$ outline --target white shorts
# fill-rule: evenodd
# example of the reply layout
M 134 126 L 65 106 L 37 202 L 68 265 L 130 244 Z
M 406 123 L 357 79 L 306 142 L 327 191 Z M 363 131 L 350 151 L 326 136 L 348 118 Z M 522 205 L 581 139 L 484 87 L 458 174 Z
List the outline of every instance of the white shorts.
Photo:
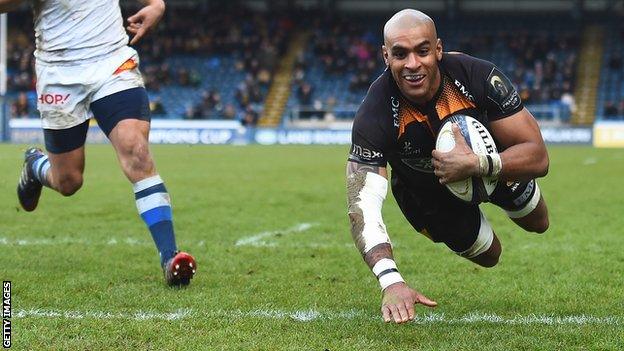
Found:
M 36 63 L 37 84 L 36 88 L 38 97 L 37 107 L 40 112 L 43 129 L 67 129 L 78 125 L 93 117 L 90 107 L 92 102 L 123 90 L 145 86 L 139 68 L 139 57 L 135 50 L 126 46 L 99 61 L 81 64 L 69 65 L 48 64 L 40 62 Z

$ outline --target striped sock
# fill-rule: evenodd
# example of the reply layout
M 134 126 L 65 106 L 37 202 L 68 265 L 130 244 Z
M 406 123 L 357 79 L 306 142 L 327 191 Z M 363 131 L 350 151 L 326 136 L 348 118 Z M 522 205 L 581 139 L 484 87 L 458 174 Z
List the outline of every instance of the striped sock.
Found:
M 173 256 L 177 250 L 176 246 L 172 220 L 172 213 L 170 199 L 169 195 L 160 176 L 156 175 L 139 181 L 133 185 L 137 208 L 141 216 L 148 227 L 159 252 L 161 265 L 162 267 Z
M 36 160 L 32 164 L 32 170 L 35 178 L 45 186 L 50 187 L 47 177 L 47 173 L 50 168 L 50 163 L 47 155 L 43 155 Z

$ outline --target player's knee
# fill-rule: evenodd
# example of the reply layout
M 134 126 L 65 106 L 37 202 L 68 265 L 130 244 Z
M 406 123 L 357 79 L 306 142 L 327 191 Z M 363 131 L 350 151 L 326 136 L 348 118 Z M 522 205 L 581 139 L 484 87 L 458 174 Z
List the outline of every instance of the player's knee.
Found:
M 70 196 L 76 193 L 82 186 L 83 182 L 83 178 L 81 174 L 75 173 L 77 174 L 69 174 L 59 177 L 57 186 L 57 190 L 64 196 Z
M 495 266 L 498 264 L 500 256 L 500 252 L 493 254 L 482 255 L 477 259 L 479 260 L 474 260 L 474 262 L 485 268 L 490 268 Z
M 492 243 L 488 250 L 476 256 L 477 257 L 470 258 L 470 260 L 479 265 L 483 267 L 490 268 L 495 266 L 498 264 L 500 256 L 502 252 L 502 247 L 496 238 Z
M 529 229 L 528 230 L 535 233 L 541 234 L 547 231 L 549 227 L 549 220 L 547 216 L 545 216 L 541 218 L 532 222 Z
M 153 167 L 153 162 L 149 150 L 148 144 L 145 142 L 138 142 L 134 143 L 125 145 L 123 153 L 126 159 L 126 163 L 130 170 L 135 171 L 150 171 Z
M 136 166 L 139 167 L 151 164 L 151 157 L 149 151 L 148 145 L 145 143 L 136 143 L 132 148 L 132 158 Z

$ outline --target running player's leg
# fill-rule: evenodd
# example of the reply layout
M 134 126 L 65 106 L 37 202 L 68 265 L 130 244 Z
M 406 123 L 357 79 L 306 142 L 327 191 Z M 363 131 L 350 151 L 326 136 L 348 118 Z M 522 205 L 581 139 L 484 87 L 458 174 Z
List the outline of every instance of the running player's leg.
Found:
M 191 255 L 183 253 L 178 253 L 174 232 L 170 197 L 162 179 L 157 172 L 149 148 L 149 139 L 150 121 L 147 94 L 144 88 L 138 87 L 117 92 L 97 100 L 90 105 L 102 129 L 108 137 L 115 149 L 122 171 L 133 185 L 137 209 L 148 228 L 158 249 L 161 266 L 164 270 L 166 280 L 169 285 L 187 285 L 195 272 L 195 262 Z
M 44 136 L 48 153 L 47 157 L 50 165 L 49 169 L 46 173 L 39 172 L 42 184 L 55 190 L 65 196 L 71 196 L 80 189 L 83 183 L 83 175 L 85 167 L 85 157 L 84 146 L 89 124 L 88 120 L 78 125 L 69 129 L 59 130 L 44 129 Z M 37 163 L 37 164 L 45 162 L 45 155 Z
M 54 130 L 50 129 L 44 129 L 44 135 L 46 147 L 48 154 L 37 148 L 29 148 L 25 153 L 25 160 L 17 190 L 18 198 L 22 207 L 27 211 L 33 211 L 37 206 L 41 191 L 43 186 L 53 189 L 65 196 L 71 196 L 82 187 L 85 162 L 84 147 L 89 122 L 86 121 L 78 125 L 67 129 Z
M 548 229 L 549 225 L 548 209 L 539 187 L 534 179 L 527 182 L 508 182 L 499 184 L 492 195 L 492 202 L 506 211 L 507 215 L 518 225 L 526 231 L 538 233 L 543 233 Z
M 36 68 L 37 78 L 37 93 L 39 97 L 37 107 L 40 113 L 44 133 L 45 145 L 48 155 L 38 148 L 30 148 L 26 151 L 22 176 L 18 185 L 17 192 L 20 203 L 26 211 L 32 211 L 37 207 L 42 187 L 49 187 L 66 196 L 72 195 L 81 187 L 85 162 L 84 147 L 89 124 L 90 113 L 87 105 L 89 100 L 91 85 L 84 82 L 84 76 L 91 76 L 85 73 L 85 67 L 80 65 L 70 66 L 56 66 L 37 63 Z

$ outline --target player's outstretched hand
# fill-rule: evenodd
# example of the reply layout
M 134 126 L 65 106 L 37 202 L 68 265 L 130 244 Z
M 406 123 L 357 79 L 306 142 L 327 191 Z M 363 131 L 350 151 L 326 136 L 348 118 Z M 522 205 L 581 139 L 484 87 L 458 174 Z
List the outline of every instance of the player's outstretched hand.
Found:
M 432 161 L 435 175 L 438 177 L 441 184 L 445 184 L 465 179 L 471 176 L 478 174 L 479 166 L 478 158 L 466 142 L 457 125 L 453 123 L 452 127 L 455 143 L 455 147 L 451 150 L 447 152 L 443 152 L 436 150 L 432 150 Z
M 402 282 L 389 285 L 383 292 L 381 311 L 385 322 L 391 322 L 393 321 L 398 324 L 413 320 L 415 316 L 415 304 L 422 304 L 429 307 L 433 307 L 437 306 L 437 302 L 431 300 Z
M 133 37 L 130 42 L 130 46 L 138 42 L 141 38 L 154 29 L 164 14 L 165 8 L 165 4 L 163 0 L 151 0 L 148 5 L 144 7 L 135 14 L 128 18 L 128 22 L 127 31 L 133 35 Z

